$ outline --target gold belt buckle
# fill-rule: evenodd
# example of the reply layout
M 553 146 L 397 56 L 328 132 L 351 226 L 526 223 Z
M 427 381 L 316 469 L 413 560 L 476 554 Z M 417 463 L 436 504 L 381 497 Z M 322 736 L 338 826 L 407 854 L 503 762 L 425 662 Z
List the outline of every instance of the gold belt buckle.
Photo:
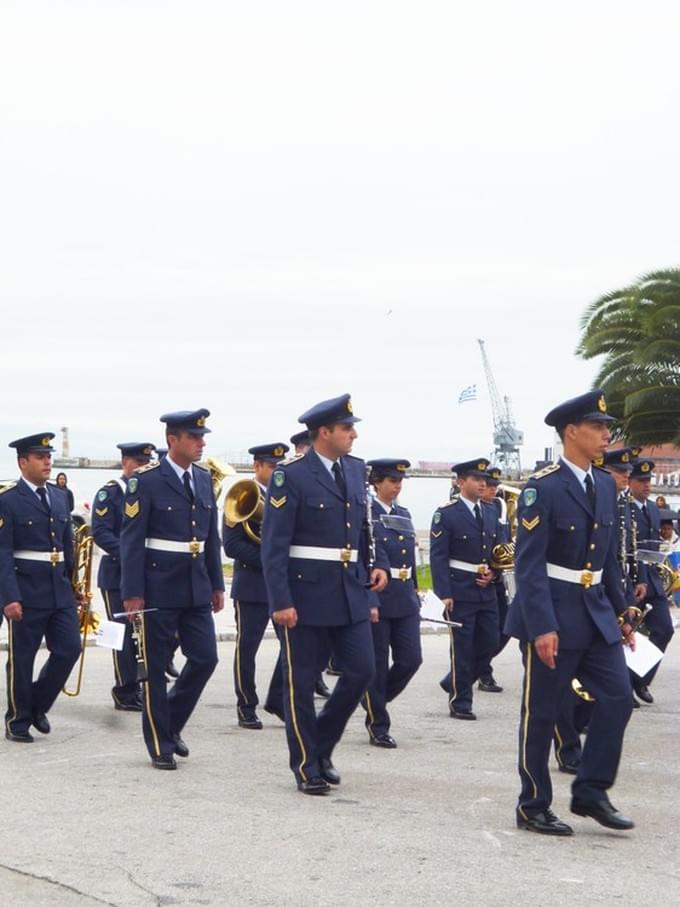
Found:
M 592 585 L 593 579 L 594 577 L 592 572 L 588 570 L 584 570 L 581 574 L 580 581 L 581 585 L 586 589 L 589 589 Z
M 55 548 L 50 554 L 50 562 L 54 568 L 59 562 L 59 553 Z
M 200 542 L 194 538 L 189 544 L 189 550 L 194 558 L 200 553 Z
M 341 562 L 346 564 L 351 561 L 351 553 L 352 555 L 351 549 L 344 548 L 346 549 L 341 549 L 340 554 L 340 558 Z
M 409 577 L 408 576 L 408 569 L 409 568 L 403 567 L 399 569 L 399 579 L 403 582 L 407 581 Z

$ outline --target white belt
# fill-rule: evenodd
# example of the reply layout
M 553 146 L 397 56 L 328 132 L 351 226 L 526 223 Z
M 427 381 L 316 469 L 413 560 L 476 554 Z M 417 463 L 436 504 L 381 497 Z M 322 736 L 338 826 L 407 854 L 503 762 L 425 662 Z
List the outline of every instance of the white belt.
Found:
M 196 540 L 188 542 L 154 538 L 147 538 L 145 541 L 145 547 L 150 549 L 176 553 L 187 553 L 195 556 L 204 552 L 205 542 Z
M 356 562 L 358 558 L 358 552 L 356 549 L 342 548 L 330 548 L 324 547 L 292 545 L 289 549 L 289 556 L 293 558 L 298 558 L 311 560 L 347 562 Z
M 547 573 L 548 577 L 566 582 L 581 585 L 588 588 L 601 582 L 603 571 L 577 570 L 566 568 L 555 564 L 547 563 Z
M 17 550 L 13 552 L 14 558 L 19 559 L 46 562 L 54 564 L 64 561 L 64 555 L 63 551 L 50 551 Z
M 476 574 L 481 575 L 485 574 L 489 568 L 486 564 L 475 564 L 453 559 L 449 560 L 449 566 L 454 569 Z
M 398 579 L 402 581 L 405 581 L 411 578 L 412 574 L 412 567 L 405 568 L 407 567 L 400 568 L 390 567 L 390 574 L 393 579 Z

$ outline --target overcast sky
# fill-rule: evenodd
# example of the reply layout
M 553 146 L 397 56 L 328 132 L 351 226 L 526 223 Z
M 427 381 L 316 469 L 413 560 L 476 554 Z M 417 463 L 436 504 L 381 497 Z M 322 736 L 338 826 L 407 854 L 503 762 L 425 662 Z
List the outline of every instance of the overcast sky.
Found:
M 484 337 L 501 394 L 508 394 L 526 441 L 522 459 L 528 466 L 553 439 L 542 418 L 555 403 L 588 389 L 596 365 L 575 359 L 580 314 L 591 300 L 649 270 L 678 264 L 678 5 L 671 2 L 414 2 L 243 0 L 106 0 L 77 2 L 5 0 L 0 8 L 0 249 L 2 424 L 0 447 L 21 434 L 69 425 L 74 455 L 107 456 L 118 440 L 161 440 L 158 416 L 167 410 L 205 406 L 212 410 L 211 450 L 216 454 L 291 435 L 298 415 L 319 399 L 350 391 L 362 423 L 355 453 L 444 460 L 489 453 L 492 417 L 476 338 Z M 476 382 L 479 401 L 458 406 L 461 389 Z

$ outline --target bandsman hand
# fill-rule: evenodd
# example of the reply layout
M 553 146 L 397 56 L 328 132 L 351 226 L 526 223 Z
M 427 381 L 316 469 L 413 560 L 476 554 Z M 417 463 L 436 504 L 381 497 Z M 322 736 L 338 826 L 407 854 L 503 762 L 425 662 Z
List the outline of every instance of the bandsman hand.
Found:
M 487 568 L 487 571 L 483 574 L 479 575 L 476 580 L 477 585 L 482 588 L 486 588 L 493 579 L 495 574 L 493 570 Z
M 224 592 L 220 590 L 213 592 L 212 597 L 212 609 L 214 613 L 220 612 L 224 607 Z
M 630 647 L 631 651 L 635 651 L 636 645 L 636 637 L 630 625 L 625 622 L 622 626 L 623 644 Z
M 375 568 L 371 571 L 370 580 L 370 590 L 376 592 L 382 592 L 386 587 L 389 580 L 389 576 L 385 570 L 379 568 Z
M 23 611 L 21 603 L 17 601 L 14 601 L 5 606 L 3 610 L 5 615 L 8 620 L 17 621 L 22 621 Z
M 559 646 L 559 636 L 555 631 L 537 636 L 534 641 L 534 647 L 539 658 L 549 669 L 555 669 L 556 665 L 555 660 L 558 654 Z
M 292 629 L 296 626 L 298 618 L 296 609 L 292 607 L 273 612 L 272 617 L 273 622 L 278 625 L 287 627 Z
M 379 623 L 379 608 L 370 608 L 370 623 Z
M 454 598 L 445 598 L 441 600 L 445 607 L 446 611 L 451 612 L 454 607 Z
M 133 623 L 135 615 L 133 612 L 144 610 L 144 599 L 140 597 L 133 597 L 135 598 L 130 598 L 123 601 L 123 606 L 125 611 L 128 612 L 128 621 Z
M 634 589 L 634 599 L 636 603 L 640 603 L 646 598 L 647 594 L 647 587 L 645 583 L 638 583 Z

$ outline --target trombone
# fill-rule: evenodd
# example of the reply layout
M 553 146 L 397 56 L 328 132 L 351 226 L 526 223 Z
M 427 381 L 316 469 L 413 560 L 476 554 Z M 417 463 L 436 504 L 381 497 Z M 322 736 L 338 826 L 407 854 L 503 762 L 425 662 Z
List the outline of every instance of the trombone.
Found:
M 226 493 L 224 503 L 224 517 L 226 525 L 231 528 L 241 523 L 248 537 L 257 544 L 261 544 L 261 526 L 264 507 L 264 497 L 261 489 L 256 481 L 248 479 L 237 481 Z
M 72 576 L 71 580 L 74 593 L 84 596 L 84 602 L 78 605 L 78 615 L 82 640 L 82 648 L 80 656 L 75 689 L 70 690 L 64 685 L 63 692 L 70 697 L 77 697 L 81 690 L 88 632 L 95 633 L 100 623 L 100 618 L 92 609 L 92 572 L 94 540 L 89 527 L 85 524 L 76 529 L 74 543 L 74 558 Z

